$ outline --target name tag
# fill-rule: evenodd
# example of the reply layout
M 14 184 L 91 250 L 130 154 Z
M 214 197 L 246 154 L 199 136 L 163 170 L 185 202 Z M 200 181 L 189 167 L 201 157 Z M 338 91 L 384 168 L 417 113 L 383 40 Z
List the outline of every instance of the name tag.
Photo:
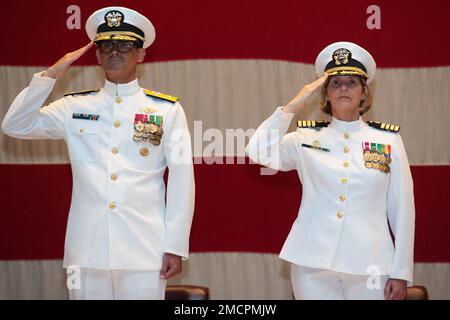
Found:
M 73 113 L 72 118 L 75 119 L 87 120 L 98 121 L 100 117 L 100 115 L 87 114 Z
M 326 152 L 330 152 L 330 149 L 318 146 L 316 146 L 308 144 L 302 143 L 302 147 L 304 147 L 318 150 Z

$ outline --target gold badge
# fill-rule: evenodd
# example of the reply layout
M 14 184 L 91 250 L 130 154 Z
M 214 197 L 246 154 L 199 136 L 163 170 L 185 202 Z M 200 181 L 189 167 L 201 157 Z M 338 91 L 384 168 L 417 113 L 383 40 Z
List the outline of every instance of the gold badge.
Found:
M 348 64 L 349 60 L 349 59 L 351 56 L 351 52 L 348 50 L 344 48 L 340 48 L 340 49 L 335 50 L 333 54 L 333 58 L 335 62 L 336 65 L 347 64 Z
M 109 28 L 116 27 L 120 27 L 122 23 L 123 19 L 123 15 L 120 11 L 114 10 L 112 11 L 107 12 L 104 18 L 106 23 Z
M 139 111 L 143 113 L 150 114 L 157 112 L 158 110 L 154 108 L 149 107 L 143 108 L 139 109 Z

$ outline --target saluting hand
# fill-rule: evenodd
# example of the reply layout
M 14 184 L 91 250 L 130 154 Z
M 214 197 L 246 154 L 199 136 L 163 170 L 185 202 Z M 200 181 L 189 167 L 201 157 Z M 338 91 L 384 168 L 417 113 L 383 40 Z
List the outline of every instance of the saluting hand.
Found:
M 42 74 L 43 77 L 58 78 L 63 76 L 73 63 L 92 47 L 93 43 L 94 42 L 90 42 L 90 43 L 83 47 L 75 51 L 66 54 L 59 60 Z
M 160 273 L 160 278 L 163 279 L 168 279 L 182 272 L 182 266 L 181 257 L 170 253 L 164 253 L 162 267 Z
M 305 85 L 299 92 L 282 110 L 289 113 L 295 113 L 304 107 L 304 106 L 313 93 L 317 91 L 321 90 L 328 77 L 328 73 L 324 73 L 324 75 L 318 79 L 309 84 Z

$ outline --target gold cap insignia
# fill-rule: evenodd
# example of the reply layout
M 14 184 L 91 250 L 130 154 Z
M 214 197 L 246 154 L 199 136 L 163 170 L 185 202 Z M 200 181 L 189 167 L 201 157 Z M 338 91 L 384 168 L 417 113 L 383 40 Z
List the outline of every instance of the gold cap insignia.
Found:
M 344 64 L 348 64 L 349 60 L 351 57 L 351 52 L 348 50 L 344 48 L 342 48 L 335 50 L 333 53 L 333 58 L 335 62 L 335 64 L 339 66 L 339 65 Z
M 120 11 L 114 10 L 115 11 L 110 11 L 105 14 L 105 21 L 110 28 L 113 27 L 120 27 L 123 21 L 124 16 L 123 15 Z

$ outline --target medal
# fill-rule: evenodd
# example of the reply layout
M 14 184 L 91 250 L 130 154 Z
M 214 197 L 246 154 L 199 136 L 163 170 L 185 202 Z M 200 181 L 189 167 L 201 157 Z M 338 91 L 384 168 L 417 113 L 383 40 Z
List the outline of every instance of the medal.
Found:
M 142 132 L 144 129 L 144 125 L 141 123 L 137 123 L 139 124 L 135 125 L 135 130 L 138 132 Z
M 380 159 L 380 155 L 376 153 L 374 153 L 373 156 L 373 160 L 374 162 L 378 162 Z
M 154 145 L 157 146 L 162 142 L 158 139 L 156 140 L 153 139 L 150 139 L 150 141 L 149 142 Z
M 148 142 L 153 145 L 157 146 L 161 143 L 161 139 L 163 134 L 163 130 L 162 126 L 163 122 L 163 116 L 144 114 L 135 114 L 134 125 L 134 131 L 133 140 L 136 142 Z M 144 111 L 151 113 L 150 111 L 154 112 L 158 111 L 147 107 Z
M 158 131 L 158 127 L 153 123 L 152 122 L 149 126 L 149 132 L 153 134 L 154 133 Z

